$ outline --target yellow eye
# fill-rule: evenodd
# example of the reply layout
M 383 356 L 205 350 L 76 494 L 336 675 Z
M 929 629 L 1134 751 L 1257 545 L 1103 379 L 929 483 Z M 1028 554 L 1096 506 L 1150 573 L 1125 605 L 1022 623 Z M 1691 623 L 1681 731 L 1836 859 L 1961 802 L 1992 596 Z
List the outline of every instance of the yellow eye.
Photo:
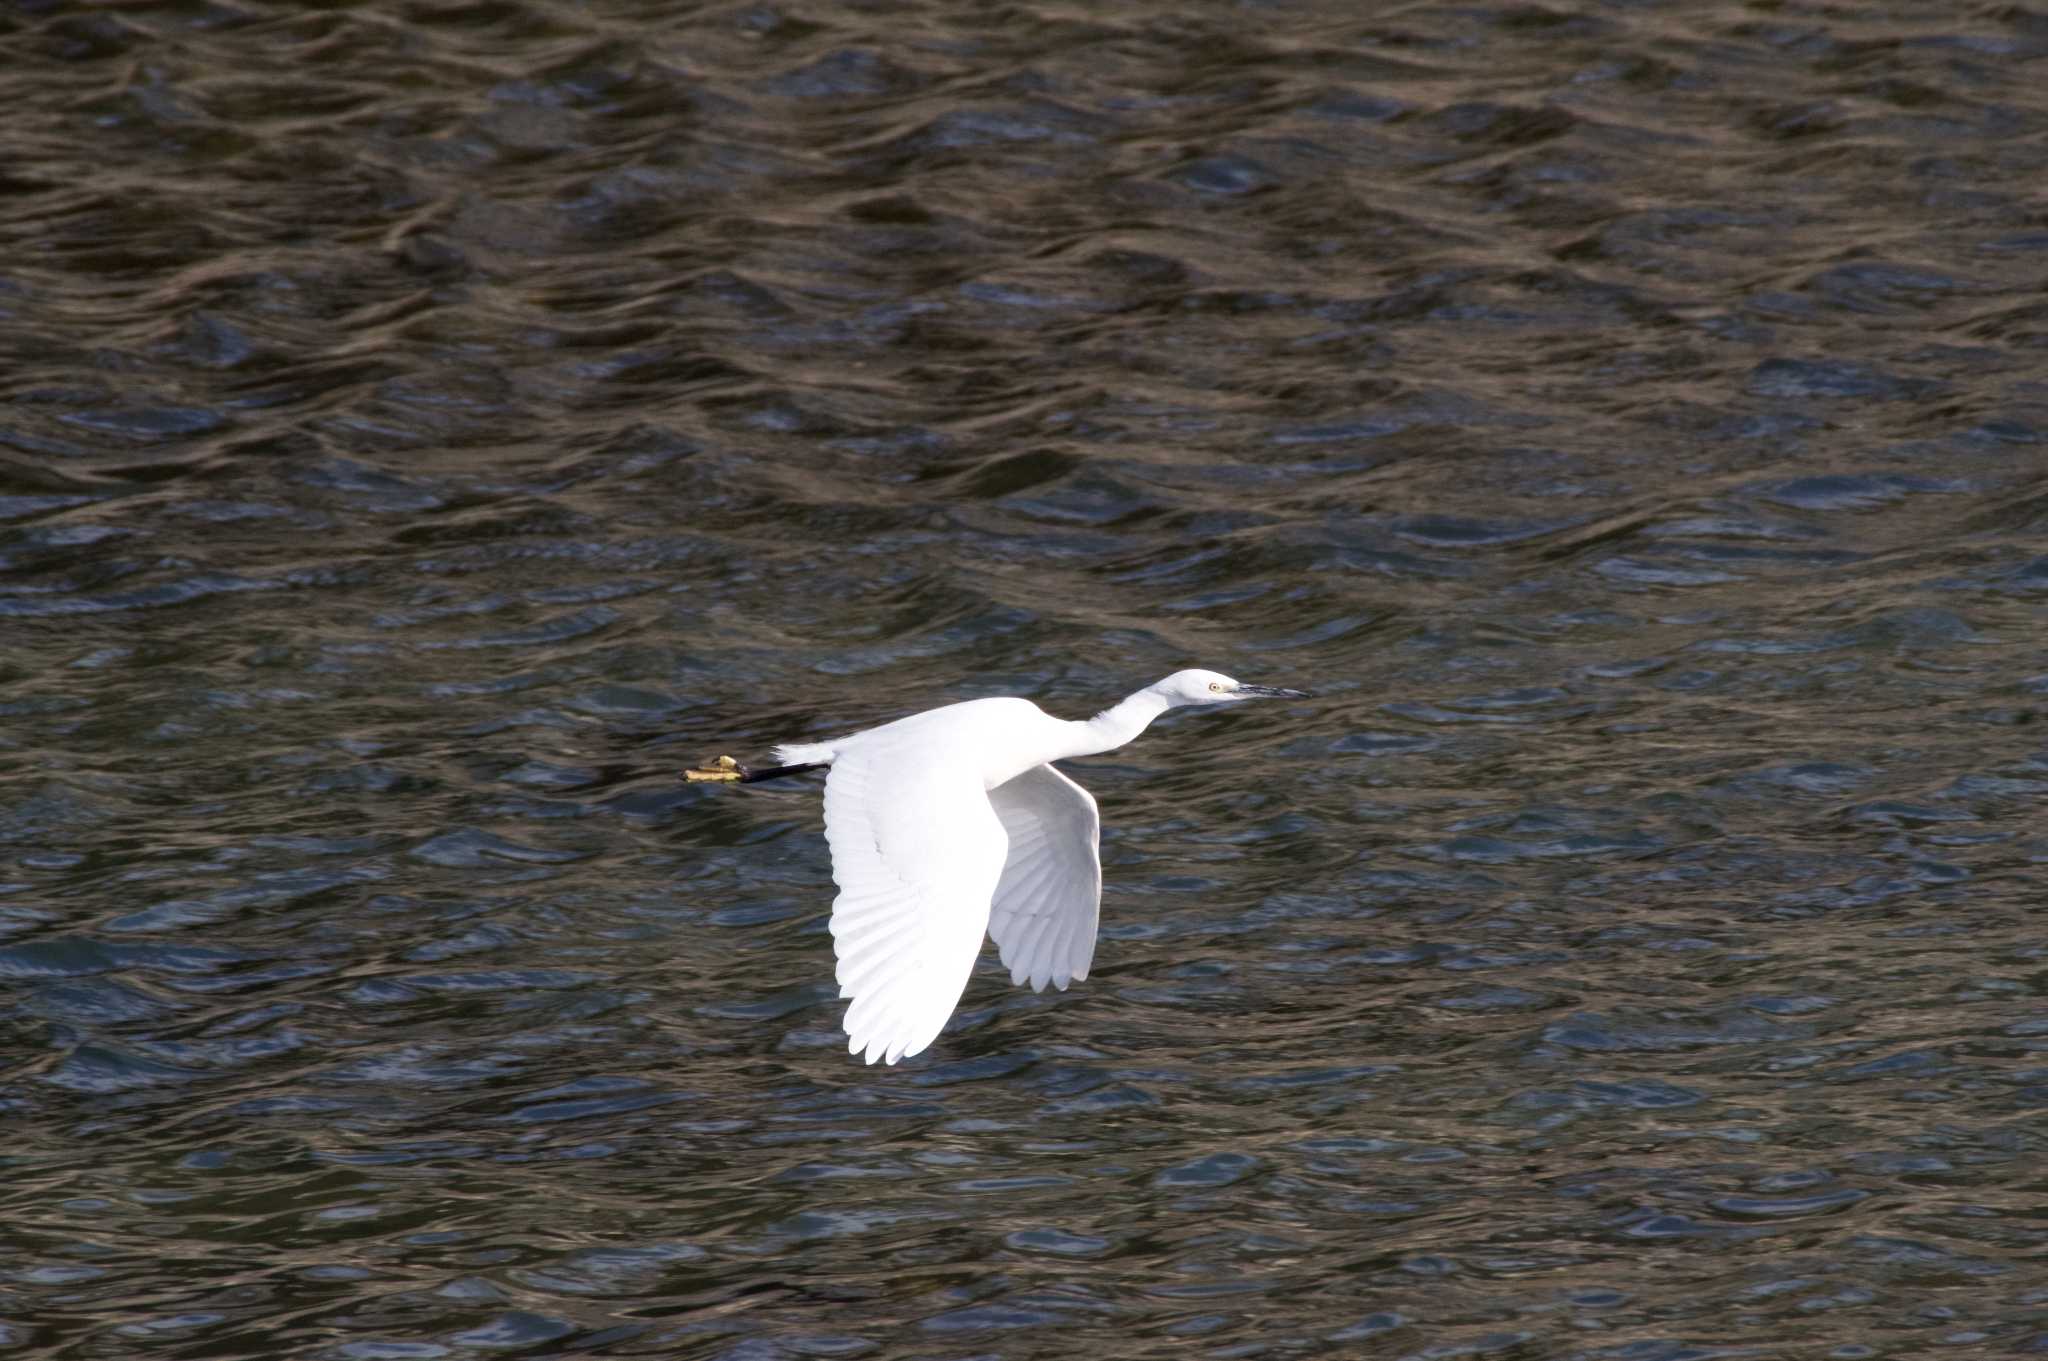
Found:
M 1209 691 L 1221 693 L 1223 686 L 1219 683 L 1213 682 L 1208 685 Z

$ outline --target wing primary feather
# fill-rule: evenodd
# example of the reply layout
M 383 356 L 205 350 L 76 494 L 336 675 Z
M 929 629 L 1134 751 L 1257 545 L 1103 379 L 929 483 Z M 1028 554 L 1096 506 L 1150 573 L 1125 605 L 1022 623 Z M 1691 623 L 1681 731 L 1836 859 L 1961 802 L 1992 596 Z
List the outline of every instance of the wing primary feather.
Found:
M 932 760 L 923 746 L 855 740 L 834 744 L 832 769 L 826 780 L 825 815 L 838 892 L 830 922 L 849 1053 L 887 1065 L 923 1051 L 941 1034 L 966 988 L 983 932 L 994 935 L 1013 982 L 1039 990 L 1086 977 L 1099 911 L 1098 817 L 1092 797 L 1050 766 L 1036 766 L 994 791 L 984 791 L 977 771 L 963 758 Z
M 989 799 L 1011 839 L 1004 872 L 994 896 L 989 928 L 1001 947 L 1001 956 L 1015 984 L 1041 991 L 1052 982 L 1064 988 L 1075 975 L 1072 959 L 1091 954 L 1099 909 L 1100 875 L 1098 852 L 1099 821 L 1094 802 L 1083 789 L 1049 766 L 1039 766 L 990 792 Z
M 979 772 L 963 759 L 931 760 L 889 745 L 868 746 L 851 739 L 838 750 L 826 786 L 825 812 L 835 880 L 840 888 L 830 923 L 849 1051 L 869 1062 L 894 1063 L 929 1046 L 945 1026 L 970 978 L 1009 841 L 981 786 Z

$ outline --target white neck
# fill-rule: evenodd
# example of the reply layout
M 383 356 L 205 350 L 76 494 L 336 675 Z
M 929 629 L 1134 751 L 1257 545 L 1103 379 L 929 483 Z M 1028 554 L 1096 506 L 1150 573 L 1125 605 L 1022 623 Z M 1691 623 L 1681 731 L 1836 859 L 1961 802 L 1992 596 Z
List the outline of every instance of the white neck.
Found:
M 1073 744 L 1058 759 L 1096 754 L 1118 748 L 1138 736 L 1153 720 L 1172 706 L 1170 701 L 1149 686 L 1131 695 L 1119 703 L 1088 720 L 1068 723 Z

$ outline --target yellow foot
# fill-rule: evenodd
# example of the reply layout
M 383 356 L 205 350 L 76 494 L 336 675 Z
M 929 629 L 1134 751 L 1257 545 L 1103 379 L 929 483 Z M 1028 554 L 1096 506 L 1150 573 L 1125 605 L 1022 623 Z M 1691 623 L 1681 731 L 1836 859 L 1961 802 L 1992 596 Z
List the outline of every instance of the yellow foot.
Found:
M 746 772 L 730 755 L 721 755 L 705 767 L 687 769 L 683 772 L 686 781 L 695 782 L 720 781 L 740 781 Z

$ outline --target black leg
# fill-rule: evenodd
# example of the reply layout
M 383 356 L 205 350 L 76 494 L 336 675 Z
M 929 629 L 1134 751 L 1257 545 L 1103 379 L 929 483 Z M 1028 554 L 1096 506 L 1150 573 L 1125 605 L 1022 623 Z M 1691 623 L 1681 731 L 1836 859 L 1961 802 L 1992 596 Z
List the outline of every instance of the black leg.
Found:
M 802 763 L 756 770 L 744 770 L 739 780 L 743 783 L 753 783 L 790 776 L 829 766 L 829 762 Z

